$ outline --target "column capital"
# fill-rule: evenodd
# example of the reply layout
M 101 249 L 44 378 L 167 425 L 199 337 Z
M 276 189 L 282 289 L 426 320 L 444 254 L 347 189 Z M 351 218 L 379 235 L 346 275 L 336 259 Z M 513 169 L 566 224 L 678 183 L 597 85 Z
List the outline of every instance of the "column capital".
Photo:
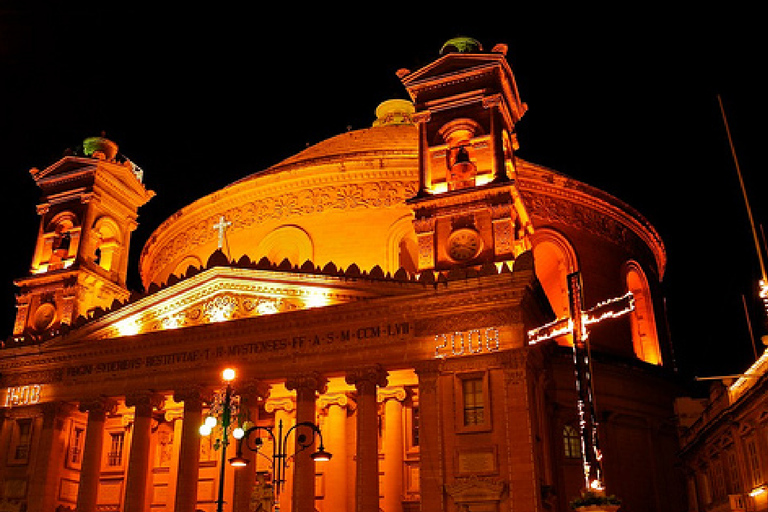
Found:
M 270 396 L 271 390 L 271 386 L 267 383 L 257 379 L 251 379 L 237 386 L 237 390 L 239 394 L 246 396 L 254 397 L 258 399 L 266 399 Z
M 344 408 L 348 406 L 351 410 L 355 408 L 355 401 L 345 392 L 339 392 L 337 393 L 325 394 L 319 397 L 317 404 L 318 408 L 322 410 L 334 405 Z
M 76 409 L 71 403 L 62 401 L 54 401 L 52 402 L 48 402 L 38 405 L 43 417 L 43 426 L 48 427 L 53 426 L 57 417 L 70 414 Z
M 295 410 L 295 399 L 292 397 L 278 397 L 276 398 L 269 398 L 265 403 L 264 408 L 266 412 L 271 414 L 277 410 L 284 410 L 287 412 L 291 412 Z
M 402 403 L 407 397 L 407 392 L 405 388 L 401 386 L 397 387 L 391 387 L 379 388 L 377 392 L 377 402 L 380 403 L 384 402 L 387 400 L 394 399 Z
M 126 407 L 136 407 L 136 414 L 141 409 L 150 413 L 152 409 L 160 409 L 163 407 L 165 400 L 165 396 L 161 394 L 150 391 L 139 391 L 126 395 L 125 403 Z
M 421 378 L 422 375 L 426 376 L 430 374 L 434 374 L 437 375 L 442 369 L 443 363 L 443 359 L 432 359 L 428 360 L 420 361 L 414 363 L 413 367 L 416 374 Z
M 298 374 L 290 377 L 286 380 L 285 387 L 289 390 L 295 390 L 297 391 L 306 389 L 317 392 L 321 394 L 327 390 L 328 379 L 320 374 L 319 372 L 310 372 L 308 373 Z
M 91 397 L 80 401 L 79 406 L 79 410 L 82 412 L 107 415 L 105 414 L 112 414 L 116 411 L 118 403 L 112 398 L 104 396 L 100 396 L 98 397 Z
M 349 371 L 346 376 L 346 384 L 353 385 L 360 391 L 366 391 L 370 390 L 375 393 L 376 387 L 385 387 L 388 383 L 388 372 L 378 364 L 370 366 L 362 367 Z
M 203 402 L 211 401 L 212 397 L 212 393 L 211 390 L 199 385 L 191 385 L 174 390 L 173 397 L 174 402 L 184 402 L 186 407 L 202 407 Z
M 423 124 L 431 120 L 431 112 L 428 110 L 424 110 L 422 111 L 411 114 L 411 119 L 413 123 L 419 124 Z
M 484 96 L 482 100 L 482 104 L 484 108 L 497 107 L 501 105 L 503 100 L 501 94 L 497 93 L 489 96 Z

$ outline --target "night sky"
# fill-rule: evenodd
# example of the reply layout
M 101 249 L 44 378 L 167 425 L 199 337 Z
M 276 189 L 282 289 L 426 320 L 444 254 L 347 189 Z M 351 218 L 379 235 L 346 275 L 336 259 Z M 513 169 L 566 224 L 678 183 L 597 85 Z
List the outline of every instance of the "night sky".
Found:
M 177 7 L 118 8 L 96 3 L 11 1 L 0 5 L 0 167 L 4 181 L 1 203 L 5 237 L 0 292 L 0 332 L 10 335 L 15 312 L 12 279 L 27 274 L 39 223 L 34 208 L 40 196 L 27 170 L 55 163 L 65 149 L 103 131 L 120 145 L 121 152 L 145 170 L 145 184 L 158 195 L 140 210 L 140 225 L 133 237 L 129 284 L 138 289 L 138 254 L 152 230 L 177 209 L 246 175 L 272 165 L 311 144 L 347 130 L 369 127 L 377 104 L 386 99 L 408 97 L 394 72 L 401 67 L 415 70 L 435 59 L 443 42 L 457 35 L 475 36 L 488 50 L 496 43 L 505 43 L 522 98 L 530 109 L 517 127 L 521 158 L 553 168 L 606 191 L 634 206 L 656 226 L 666 245 L 669 261 L 663 284 L 678 367 L 684 376 L 740 373 L 751 363 L 752 353 L 741 301 L 744 293 L 753 309 L 756 334 L 764 334 L 756 290 L 759 266 L 715 95 L 722 94 L 757 222 L 768 223 L 768 204 L 760 198 L 768 186 L 766 71 L 768 40 L 762 12 L 734 12 L 720 5 L 702 12 L 648 6 L 622 12 L 580 5 L 564 10 L 551 6 L 537 12 L 504 3 L 437 4 L 431 8 L 361 6 L 357 10 L 263 4 L 244 10 L 233 2 L 211 2 Z

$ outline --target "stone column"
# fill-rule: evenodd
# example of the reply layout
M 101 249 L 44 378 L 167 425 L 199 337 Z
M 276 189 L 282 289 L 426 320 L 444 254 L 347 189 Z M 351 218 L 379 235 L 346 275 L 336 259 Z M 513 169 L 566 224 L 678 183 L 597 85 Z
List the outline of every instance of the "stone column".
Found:
M 355 493 L 356 499 L 355 512 L 375 512 L 379 510 L 379 479 L 378 456 L 378 418 L 376 398 L 377 387 L 383 387 L 387 385 L 387 372 L 378 365 L 353 370 L 346 375 L 346 383 L 355 386 L 357 393 L 356 484 Z
M 59 468 L 56 463 L 67 457 L 65 440 L 63 431 L 64 425 L 64 419 L 73 409 L 71 405 L 63 402 L 51 402 L 37 405 L 42 411 L 42 428 L 37 452 L 44 455 L 38 458 L 34 468 L 35 478 L 29 482 L 28 505 L 28 510 L 55 510 L 56 499 L 58 495 L 60 482 Z
M 175 505 L 175 512 L 192 512 L 196 510 L 199 474 L 200 435 L 199 428 L 202 424 L 202 407 L 205 393 L 201 387 L 194 386 L 189 388 L 179 390 L 174 393 L 173 400 L 184 404 L 178 466 Z
M 265 411 L 270 414 L 274 412 L 275 417 L 274 421 L 275 435 L 277 436 L 278 425 L 282 422 L 284 433 L 294 424 L 292 413 L 295 409 L 296 405 L 293 397 L 281 397 L 279 398 L 271 398 L 265 402 Z M 292 493 L 293 483 L 292 479 L 288 478 L 283 486 L 279 496 L 279 505 L 282 512 L 293 510 L 292 505 Z M 264 453 L 271 456 L 272 452 L 271 447 L 264 446 Z M 262 437 L 266 442 L 269 438 Z M 276 481 L 273 485 L 277 485 Z
M 503 149 L 503 123 L 501 111 L 500 112 L 502 98 L 500 94 L 495 95 L 483 98 L 483 106 L 490 111 L 490 115 L 491 147 L 493 156 L 492 165 L 494 176 L 494 182 L 498 183 L 510 181 L 506 171 L 504 150 Z
M 425 511 L 432 510 L 440 511 L 445 510 L 443 487 L 443 457 L 438 385 L 439 379 L 440 361 L 434 360 L 417 363 L 415 371 L 419 380 L 419 423 L 420 467 L 419 471 L 420 481 L 421 510 Z
M 165 398 L 161 395 L 149 392 L 144 392 L 126 396 L 126 407 L 135 407 L 135 413 L 129 458 L 129 464 L 126 479 L 124 512 L 142 512 L 147 509 L 147 488 L 150 464 L 151 430 L 152 412 L 154 408 L 161 408 Z
M 429 111 L 422 111 L 412 115 L 412 120 L 417 124 L 418 130 L 419 173 L 419 182 L 418 186 L 417 197 L 428 197 L 430 194 L 427 181 L 431 181 L 427 128 L 427 123 L 431 116 Z
M 402 387 L 389 387 L 378 390 L 377 400 L 384 403 L 384 429 L 382 445 L 382 450 L 384 454 L 384 466 L 383 495 L 381 506 L 384 512 L 402 512 L 404 440 L 403 429 L 403 402 L 407 395 L 406 390 Z
M 298 441 L 299 436 L 305 435 L 309 441 L 314 433 L 307 427 L 298 427 L 293 434 L 294 440 L 294 459 L 293 512 L 314 512 L 315 492 L 315 463 L 311 456 L 315 449 L 315 443 L 300 451 L 301 447 Z M 316 394 L 325 392 L 328 380 L 315 371 L 310 373 L 297 376 L 288 379 L 285 384 L 287 389 L 296 391 L 296 423 L 309 422 L 316 424 Z
M 319 398 L 318 405 L 320 409 L 327 409 L 327 415 L 326 426 L 323 431 L 326 448 L 333 456 L 330 461 L 323 463 L 323 471 L 325 479 L 324 511 L 343 511 L 348 510 L 347 504 L 348 472 L 348 459 L 346 447 L 347 443 L 347 431 L 346 426 L 348 409 L 354 406 L 354 402 L 350 400 L 346 393 L 333 393 L 324 395 Z
M 256 480 L 257 456 L 253 451 L 244 448 L 241 454 L 251 462 L 245 467 L 235 468 L 234 477 L 234 495 L 233 512 L 250 512 L 251 495 Z M 262 400 L 269 396 L 270 386 L 259 381 L 254 380 L 237 387 L 241 398 L 240 407 L 241 412 L 245 413 L 248 421 L 255 425 L 259 418 L 259 406 Z M 233 448 L 231 453 L 235 453 L 237 441 L 233 440 Z
M 82 412 L 88 412 L 88 419 L 82 459 L 76 511 L 81 512 L 95 512 L 96 508 L 104 437 L 104 425 L 107 413 L 113 413 L 117 405 L 113 399 L 103 397 L 82 401 L 79 407 Z

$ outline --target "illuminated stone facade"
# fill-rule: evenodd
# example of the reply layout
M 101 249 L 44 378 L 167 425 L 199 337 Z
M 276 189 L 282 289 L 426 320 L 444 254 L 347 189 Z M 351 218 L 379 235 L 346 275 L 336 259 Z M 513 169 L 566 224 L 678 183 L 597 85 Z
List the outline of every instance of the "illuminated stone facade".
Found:
M 730 378 L 724 378 L 713 381 L 708 399 L 679 398 L 676 403 L 677 414 L 681 431 L 681 455 L 687 483 L 689 512 L 697 512 L 706 510 L 729 511 L 768 511 L 768 422 L 766 382 L 766 373 L 768 369 L 768 352 L 766 350 L 744 374 Z
M 681 494 L 674 471 L 675 432 L 672 417 L 671 357 L 659 287 L 667 257 L 655 229 L 635 210 L 609 194 L 554 171 L 518 158 L 515 125 L 525 112 L 502 44 L 487 52 L 463 39 L 421 70 L 397 72 L 414 102 L 392 101 L 380 105 L 373 127 L 337 135 L 190 204 L 161 224 L 147 242 L 138 263 L 146 294 L 127 292 L 122 271 L 113 275 L 117 292 L 92 295 L 67 317 L 62 293 L 93 274 L 104 280 L 104 261 L 125 263 L 128 230 L 139 206 L 151 197 L 129 165 L 97 153 L 66 157 L 45 172 L 97 169 L 123 190 L 121 215 L 113 214 L 122 250 L 110 252 L 110 237 L 102 233 L 103 248 L 89 247 L 78 260 L 75 239 L 99 223 L 73 206 L 49 200 L 74 220 L 57 230 L 44 217 L 30 275 L 21 279 L 16 330 L 0 353 L 4 405 L 0 435 L 0 504 L 9 509 L 103 511 L 213 511 L 218 490 L 220 453 L 198 430 L 225 365 L 238 369 L 234 386 L 251 421 L 266 426 L 312 419 L 319 422 L 331 460 L 323 464 L 301 456 L 292 461 L 281 504 L 283 510 L 334 512 L 565 510 L 582 483 L 579 449 L 573 442 L 577 416 L 569 338 L 529 347 L 527 331 L 567 312 L 567 274 L 581 271 L 588 304 L 633 291 L 638 309 L 620 320 L 593 328 L 594 378 L 604 440 L 606 483 L 633 510 L 679 510 Z M 225 510 L 249 511 L 252 491 L 263 496 L 266 460 L 246 452 L 255 462 L 243 469 L 225 468 Z M 69 236 L 69 266 L 44 266 L 48 238 Z

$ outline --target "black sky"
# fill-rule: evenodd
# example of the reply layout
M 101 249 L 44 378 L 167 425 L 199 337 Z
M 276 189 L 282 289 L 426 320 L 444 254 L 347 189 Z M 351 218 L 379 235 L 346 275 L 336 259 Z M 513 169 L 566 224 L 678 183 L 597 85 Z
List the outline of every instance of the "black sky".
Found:
M 122 152 L 145 170 L 145 183 L 159 195 L 142 209 L 132 244 L 131 284 L 138 288 L 137 254 L 154 228 L 180 207 L 336 133 L 369 126 L 378 102 L 406 95 L 394 72 L 401 67 L 416 69 L 434 59 L 443 41 L 460 34 L 474 36 L 488 48 L 501 41 L 509 46 L 508 57 L 529 110 L 518 127 L 522 158 L 553 168 L 609 192 L 637 208 L 657 227 L 666 245 L 669 261 L 664 286 L 678 365 L 686 376 L 742 372 L 753 357 L 740 300 L 744 293 L 760 319 L 755 283 L 760 272 L 715 96 L 722 94 L 757 220 L 768 224 L 768 205 L 762 198 L 768 184 L 766 34 L 761 12 L 735 12 L 730 8 L 690 10 L 648 5 L 611 10 L 580 5 L 565 10 L 549 5 L 535 11 L 512 2 L 455 6 L 373 5 L 351 9 L 259 4 L 245 9 L 230 1 L 172 7 L 161 1 L 145 8 L 70 2 L 6 1 L 0 8 L 0 168 L 3 177 L 4 261 L 0 283 L 0 331 L 10 334 L 14 315 L 12 279 L 26 274 L 39 222 L 34 209 L 39 195 L 27 170 L 56 162 L 62 151 L 103 130 L 119 144 Z

